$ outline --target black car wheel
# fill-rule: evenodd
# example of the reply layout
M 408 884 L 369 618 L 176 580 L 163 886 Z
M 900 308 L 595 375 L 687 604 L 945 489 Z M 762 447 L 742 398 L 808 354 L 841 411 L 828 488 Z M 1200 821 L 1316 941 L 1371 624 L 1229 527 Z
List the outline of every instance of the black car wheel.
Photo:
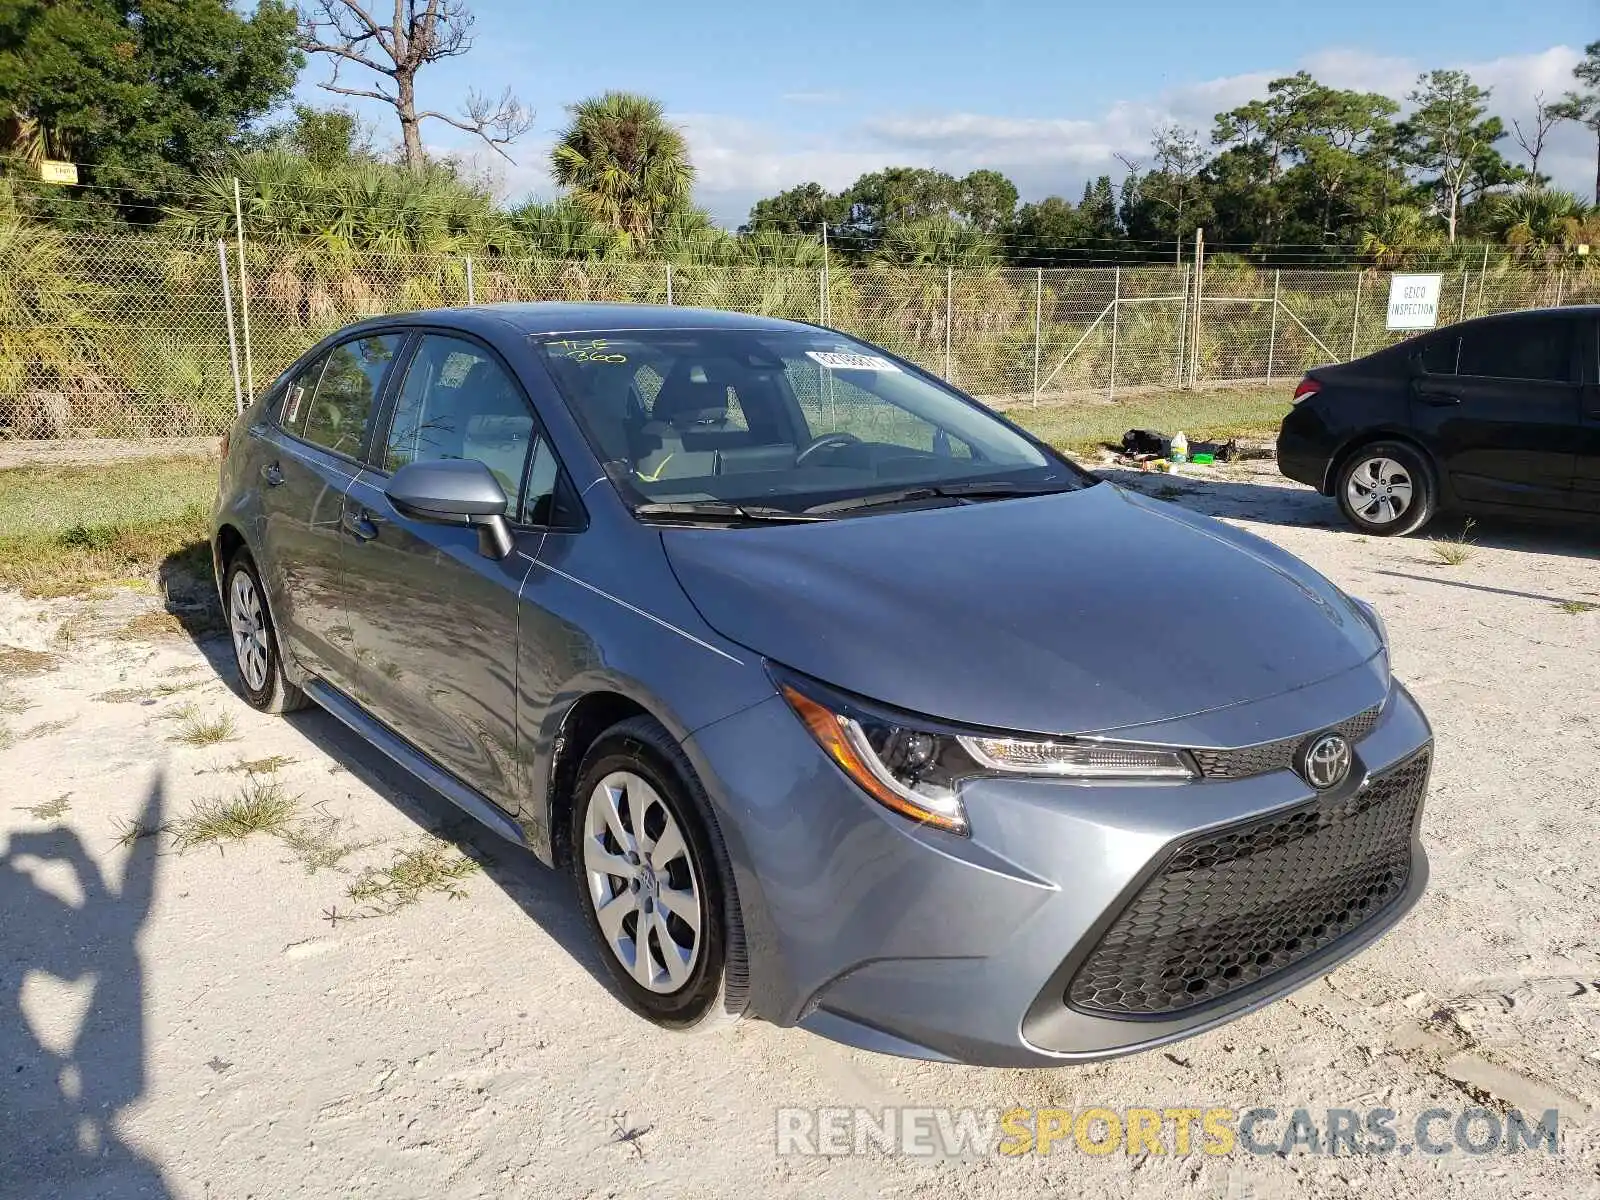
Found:
M 655 721 L 638 717 L 613 726 L 594 743 L 580 768 L 572 806 L 572 868 L 587 924 L 601 947 L 601 956 L 623 999 L 640 1014 L 666 1029 L 701 1031 L 730 1024 L 742 1015 L 746 990 L 742 930 L 731 885 L 732 874 L 708 802 L 688 760 L 674 740 Z
M 1398 536 L 1412 533 L 1423 527 L 1435 513 L 1437 492 L 1431 467 L 1415 448 L 1403 442 L 1380 441 L 1361 447 L 1344 461 L 1334 491 L 1345 517 L 1362 532 L 1382 536 Z
M 309 700 L 303 691 L 288 681 L 283 671 L 281 650 L 258 572 L 249 554 L 241 550 L 230 560 L 224 579 L 222 591 L 230 637 L 234 649 L 242 694 L 254 708 L 267 713 L 279 714 L 305 707 Z

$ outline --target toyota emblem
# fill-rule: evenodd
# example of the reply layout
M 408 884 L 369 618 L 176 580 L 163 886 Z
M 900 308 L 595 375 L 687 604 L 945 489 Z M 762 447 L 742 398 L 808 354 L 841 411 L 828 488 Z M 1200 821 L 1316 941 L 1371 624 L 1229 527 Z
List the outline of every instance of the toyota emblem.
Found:
M 1314 788 L 1320 791 L 1334 787 L 1345 779 L 1349 772 L 1352 760 L 1351 748 L 1347 738 L 1337 733 L 1326 733 L 1311 739 L 1301 751 L 1298 773 Z

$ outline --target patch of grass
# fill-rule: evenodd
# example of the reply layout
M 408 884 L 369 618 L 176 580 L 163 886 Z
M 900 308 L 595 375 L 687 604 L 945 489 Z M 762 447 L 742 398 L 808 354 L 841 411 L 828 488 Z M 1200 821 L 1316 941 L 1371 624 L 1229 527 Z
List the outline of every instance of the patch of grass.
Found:
M 13 743 L 51 735 L 69 726 L 76 720 L 75 716 L 43 722 L 14 735 Z
M 221 632 L 225 628 L 219 604 L 179 610 L 167 609 L 144 612 L 130 619 L 114 634 L 118 639 L 129 641 L 146 641 L 159 638 L 180 636 L 203 637 Z
M 196 747 L 202 747 L 232 740 L 236 737 L 236 721 L 231 713 L 225 712 L 212 716 L 207 716 L 191 701 L 177 709 L 162 715 L 163 719 L 172 719 L 179 722 L 177 731 L 170 740 Z
M 190 813 L 168 827 L 181 851 L 201 845 L 242 839 L 256 833 L 282 836 L 292 823 L 298 808 L 298 800 L 289 794 L 281 781 L 252 775 L 233 797 L 208 799 L 194 803 Z
M 1279 424 L 1288 409 L 1293 380 L 1282 384 L 1207 388 L 1186 392 L 1175 387 L 1170 391 L 1124 398 L 1111 403 L 1053 403 L 1032 407 L 1025 403 L 1006 408 L 1005 416 L 1066 453 L 1092 457 L 1103 444 L 1120 444 L 1123 432 L 1131 428 L 1149 428 L 1172 434 L 1181 429 L 1191 441 L 1275 437 Z
M 459 881 L 481 869 L 477 862 L 463 855 L 447 842 L 429 835 L 421 844 L 399 851 L 388 865 L 363 869 L 346 893 L 355 903 L 367 906 L 370 915 L 385 915 L 414 903 L 429 893 L 443 894 L 452 899 L 462 898 L 465 894 L 457 885 Z
M 172 519 L 194 506 L 204 511 L 216 492 L 218 467 L 214 457 L 127 460 L 95 466 L 27 466 L 0 470 L 0 537 L 68 534 L 82 549 L 106 536 L 98 531 L 117 526 L 138 526 Z
M 1585 601 L 1568 599 L 1558 602 L 1556 606 L 1558 610 L 1568 615 L 1580 615 L 1600 609 L 1600 604 Z
M 112 703 L 125 703 L 164 698 L 203 686 L 208 681 L 199 680 L 181 684 L 161 684 L 146 688 L 125 688 L 113 689 L 91 696 L 94 700 Z
M 1469 561 L 1476 554 L 1476 548 L 1472 544 L 1470 536 L 1474 523 L 1470 518 L 1464 523 L 1461 533 L 1452 538 L 1446 537 L 1437 537 L 1430 540 L 1430 549 L 1438 561 L 1446 565 L 1457 566 Z
M 240 760 L 232 764 L 215 768 L 205 773 L 219 773 L 244 774 L 253 776 L 274 774 L 283 768 L 296 762 L 294 758 L 282 755 L 273 755 L 249 760 Z
M 308 875 L 314 875 L 322 870 L 343 871 L 342 862 L 351 855 L 378 844 L 380 839 L 362 841 L 340 839 L 339 834 L 341 823 L 337 817 L 326 816 L 319 823 L 294 825 L 283 830 L 279 835 L 305 868 Z
M 0 677 L 13 678 L 35 675 L 56 669 L 60 662 L 60 655 L 51 652 L 34 650 L 11 646 L 0 646 Z
M 25 812 L 35 819 L 42 821 L 53 820 L 65 814 L 70 807 L 68 802 L 69 792 L 50 800 L 44 801 L 32 806 L 18 806 L 17 811 Z
M 18 694 L 7 689 L 0 689 L 0 714 L 18 715 L 35 707 L 35 703 Z
M 147 826 L 136 820 L 119 818 L 113 823 L 117 833 L 116 844 L 123 849 L 131 848 L 139 840 L 156 836 L 165 831 L 164 826 Z

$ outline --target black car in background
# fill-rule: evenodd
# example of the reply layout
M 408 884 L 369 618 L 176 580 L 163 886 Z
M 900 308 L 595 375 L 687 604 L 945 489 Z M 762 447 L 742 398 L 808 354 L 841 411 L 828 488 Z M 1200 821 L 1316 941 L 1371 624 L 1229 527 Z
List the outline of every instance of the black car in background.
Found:
M 1412 534 L 1443 510 L 1526 516 L 1553 514 L 1600 516 L 1600 306 L 1575 306 L 1480 318 L 1439 329 L 1351 362 L 1312 369 L 1296 388 L 1293 408 L 1282 422 L 1277 445 L 1280 472 L 1336 498 L 1349 521 L 1364 532 L 1380 535 Z

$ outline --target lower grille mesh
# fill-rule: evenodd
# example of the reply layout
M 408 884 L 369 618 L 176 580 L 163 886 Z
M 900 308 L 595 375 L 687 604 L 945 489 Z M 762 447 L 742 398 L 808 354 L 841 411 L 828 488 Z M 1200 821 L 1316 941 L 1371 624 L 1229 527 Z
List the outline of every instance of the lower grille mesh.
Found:
M 1211 834 L 1181 846 L 1124 910 L 1073 977 L 1064 998 L 1076 1009 L 1115 1015 L 1154 1015 L 1180 1012 L 1255 983 L 1295 964 L 1376 916 L 1404 892 L 1410 873 L 1412 826 L 1426 786 L 1430 755 L 1425 751 L 1370 782 L 1360 793 L 1337 802 L 1325 796 L 1289 813 Z

